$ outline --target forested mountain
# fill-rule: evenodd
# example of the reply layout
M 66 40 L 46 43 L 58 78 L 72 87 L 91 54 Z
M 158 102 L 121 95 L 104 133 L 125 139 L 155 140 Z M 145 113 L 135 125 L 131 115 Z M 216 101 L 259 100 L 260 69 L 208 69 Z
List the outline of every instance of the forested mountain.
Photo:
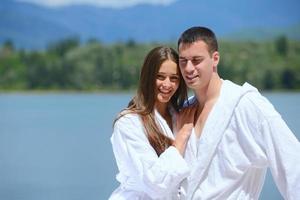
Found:
M 95 38 L 105 43 L 133 40 L 139 42 L 162 41 L 175 41 L 180 33 L 189 26 L 198 25 L 202 25 L 209 26 L 214 29 L 219 37 L 234 39 L 259 39 L 272 38 L 276 36 L 284 34 L 288 37 L 294 39 L 300 39 L 299 29 L 300 18 L 299 5 L 299 1 L 293 0 L 282 1 L 278 0 L 251 0 L 245 1 L 233 0 L 229 1 L 225 0 L 214 1 L 202 0 L 179 0 L 167 6 L 140 5 L 132 7 L 121 9 L 104 8 L 92 6 L 82 5 L 53 8 L 44 7 L 33 4 L 10 0 L 0 0 L 0 44 L 9 39 L 19 48 L 34 49 L 45 48 L 49 43 L 72 36 L 75 36 L 84 41 Z
M 131 89 L 136 88 L 142 63 L 145 56 L 150 49 L 163 43 L 136 43 L 132 40 L 125 43 L 104 44 L 92 39 L 88 43 L 80 45 L 77 38 L 63 40 L 50 46 L 43 51 L 16 50 L 12 43 L 6 42 L 0 49 L 0 91 L 5 90 L 94 90 Z M 300 90 L 300 41 L 292 41 L 283 36 L 274 40 L 257 42 L 249 41 L 224 41 L 220 40 L 220 50 L 221 58 L 218 69 L 223 78 L 232 80 L 237 83 L 243 83 L 246 81 L 254 85 L 260 89 L 273 90 L 289 90 L 293 89 Z M 176 43 L 165 43 L 165 45 L 176 47 Z

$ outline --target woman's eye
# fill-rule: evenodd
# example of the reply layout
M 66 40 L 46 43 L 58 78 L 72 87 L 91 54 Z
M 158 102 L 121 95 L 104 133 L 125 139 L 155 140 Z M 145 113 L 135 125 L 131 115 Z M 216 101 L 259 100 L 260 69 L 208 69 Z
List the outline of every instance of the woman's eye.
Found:
M 166 79 L 165 78 L 165 76 L 161 75 L 157 75 L 157 79 L 162 80 Z
M 175 82 L 179 80 L 179 77 L 177 76 L 174 76 L 170 77 L 170 80 L 173 82 Z

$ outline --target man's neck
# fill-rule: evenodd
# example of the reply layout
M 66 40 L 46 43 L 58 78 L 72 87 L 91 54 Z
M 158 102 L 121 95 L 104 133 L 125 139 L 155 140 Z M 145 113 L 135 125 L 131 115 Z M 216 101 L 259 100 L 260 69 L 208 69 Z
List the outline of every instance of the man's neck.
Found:
M 194 92 L 198 101 L 200 107 L 203 107 L 208 102 L 217 98 L 218 98 L 221 89 L 222 81 L 217 73 L 214 73 L 209 83 L 206 87 L 196 90 L 194 90 Z

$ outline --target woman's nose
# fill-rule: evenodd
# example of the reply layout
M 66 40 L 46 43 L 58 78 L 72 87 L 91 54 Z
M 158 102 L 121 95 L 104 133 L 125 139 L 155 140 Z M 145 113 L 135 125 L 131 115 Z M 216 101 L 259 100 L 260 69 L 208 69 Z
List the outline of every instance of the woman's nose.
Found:
M 163 82 L 162 86 L 163 84 L 163 87 L 167 88 L 165 87 L 170 87 L 171 86 L 171 82 L 170 78 L 167 77 Z

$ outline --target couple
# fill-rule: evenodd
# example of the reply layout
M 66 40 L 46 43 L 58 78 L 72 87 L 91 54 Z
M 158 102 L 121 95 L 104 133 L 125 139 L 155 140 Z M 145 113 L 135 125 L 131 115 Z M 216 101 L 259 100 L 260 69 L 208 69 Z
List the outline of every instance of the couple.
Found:
M 145 200 L 158 199 L 162 200 L 191 199 L 195 200 L 202 199 L 258 199 L 262 188 L 267 168 L 270 168 L 273 178 L 280 192 L 285 199 L 300 199 L 300 144 L 281 117 L 275 110 L 271 103 L 259 93 L 257 89 L 246 83 L 241 87 L 227 80 L 222 80 L 217 73 L 217 66 L 220 58 L 216 37 L 210 29 L 203 27 L 193 27 L 183 32 L 178 42 L 179 57 L 173 49 L 166 47 L 158 47 L 151 50 L 144 60 L 137 94 L 115 121 L 113 134 L 111 140 L 119 172 L 117 179 L 121 185 L 111 194 L 110 200 Z M 186 85 L 194 91 L 194 96 L 188 100 Z

